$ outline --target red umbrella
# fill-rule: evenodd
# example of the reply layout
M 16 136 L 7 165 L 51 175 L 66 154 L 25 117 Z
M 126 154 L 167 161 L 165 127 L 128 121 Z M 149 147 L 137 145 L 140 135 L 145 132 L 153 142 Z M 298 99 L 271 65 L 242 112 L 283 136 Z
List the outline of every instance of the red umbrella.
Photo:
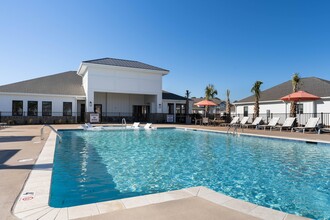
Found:
M 279 98 L 283 101 L 293 101 L 297 102 L 302 101 L 311 101 L 320 99 L 320 97 L 313 95 L 304 91 L 297 91 L 299 92 L 295 92 L 281 98 Z
M 196 103 L 193 105 L 202 106 L 216 106 L 217 104 L 211 101 L 207 100 L 203 100 L 201 101 Z
M 208 106 L 217 106 L 217 104 L 211 101 L 207 100 L 203 100 L 201 101 L 196 103 L 193 105 L 201 106 L 205 106 L 205 108 Z M 205 118 L 206 116 L 206 108 L 205 110 Z

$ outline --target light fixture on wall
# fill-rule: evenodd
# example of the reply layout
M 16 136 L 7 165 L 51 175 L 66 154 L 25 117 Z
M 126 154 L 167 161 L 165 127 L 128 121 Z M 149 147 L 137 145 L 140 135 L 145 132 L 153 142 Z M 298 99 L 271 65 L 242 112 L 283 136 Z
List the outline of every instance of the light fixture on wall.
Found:
M 92 107 L 92 101 L 90 101 L 89 104 L 90 107 Z
M 161 108 L 161 105 L 163 104 L 159 104 L 159 108 Z

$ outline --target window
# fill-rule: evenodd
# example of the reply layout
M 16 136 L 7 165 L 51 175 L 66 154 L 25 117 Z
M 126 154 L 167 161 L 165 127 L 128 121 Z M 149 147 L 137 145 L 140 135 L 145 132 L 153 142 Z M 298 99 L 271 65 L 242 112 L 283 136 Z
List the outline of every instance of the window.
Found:
M 51 116 L 52 114 L 52 102 L 48 101 L 43 101 L 42 104 L 42 116 Z
M 168 114 L 174 114 L 174 104 L 172 103 L 168 103 Z
M 23 114 L 23 101 L 21 101 L 13 100 L 12 105 L 12 115 L 15 116 L 22 116 Z
M 72 116 L 72 102 L 63 102 L 63 116 Z
M 38 114 L 38 102 L 36 101 L 28 101 L 28 116 L 37 116 Z
M 184 114 L 185 112 L 185 105 L 183 104 L 177 104 L 176 107 L 176 114 Z
M 244 106 L 244 117 L 248 116 L 248 106 Z
M 303 104 L 297 104 L 296 111 L 297 114 L 303 114 Z

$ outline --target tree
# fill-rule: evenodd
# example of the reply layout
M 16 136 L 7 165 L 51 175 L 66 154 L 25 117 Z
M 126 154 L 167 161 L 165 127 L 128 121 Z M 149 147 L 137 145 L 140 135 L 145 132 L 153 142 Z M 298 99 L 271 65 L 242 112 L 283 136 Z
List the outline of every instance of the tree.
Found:
M 254 112 L 253 118 L 259 117 L 259 103 L 260 95 L 261 91 L 260 88 L 263 83 L 262 81 L 256 81 L 251 89 L 251 91 L 254 95 L 255 99 Z
M 230 96 L 229 98 L 230 94 L 230 90 L 228 89 L 227 88 L 226 95 L 227 96 L 226 103 L 226 110 L 228 122 L 231 117 L 231 111 Z
M 299 75 L 299 73 L 294 73 L 292 77 L 292 91 L 293 93 L 298 91 L 299 84 L 301 79 Z M 295 101 L 292 101 L 290 107 L 290 117 L 296 117 L 296 114 L 297 110 L 296 112 L 297 105 Z
M 205 99 L 208 100 L 209 100 L 215 97 L 215 95 L 219 94 L 218 93 L 213 84 L 210 84 L 206 86 L 205 91 Z M 208 110 L 208 106 L 205 107 L 205 112 L 209 111 Z
M 186 95 L 185 93 L 186 101 L 186 105 L 185 112 L 187 116 L 189 113 L 189 101 L 190 93 L 192 93 L 188 90 L 186 90 Z

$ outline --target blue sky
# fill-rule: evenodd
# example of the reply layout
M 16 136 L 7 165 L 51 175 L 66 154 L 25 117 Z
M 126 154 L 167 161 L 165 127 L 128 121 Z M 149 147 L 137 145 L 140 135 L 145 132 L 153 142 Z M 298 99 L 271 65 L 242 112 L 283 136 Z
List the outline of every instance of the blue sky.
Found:
M 231 99 L 236 100 L 251 95 L 250 89 L 256 80 L 263 81 L 262 89 L 266 89 L 290 79 L 294 72 L 299 72 L 302 77 L 314 76 L 330 80 L 330 1 L 272 0 L 181 1 L 172 0 L 128 1 L 122 0 L 112 1 L 10 1 L 1 1 L 0 14 L 0 61 L 0 85 L 70 70 L 76 70 L 82 60 L 110 57 L 135 60 L 143 62 L 170 70 L 170 74 L 163 78 L 163 89 L 183 96 L 186 89 L 190 90 L 192 96 L 204 96 L 204 89 L 208 83 L 214 84 L 219 93 L 219 97 L 224 100 L 226 89 L 231 89 Z

